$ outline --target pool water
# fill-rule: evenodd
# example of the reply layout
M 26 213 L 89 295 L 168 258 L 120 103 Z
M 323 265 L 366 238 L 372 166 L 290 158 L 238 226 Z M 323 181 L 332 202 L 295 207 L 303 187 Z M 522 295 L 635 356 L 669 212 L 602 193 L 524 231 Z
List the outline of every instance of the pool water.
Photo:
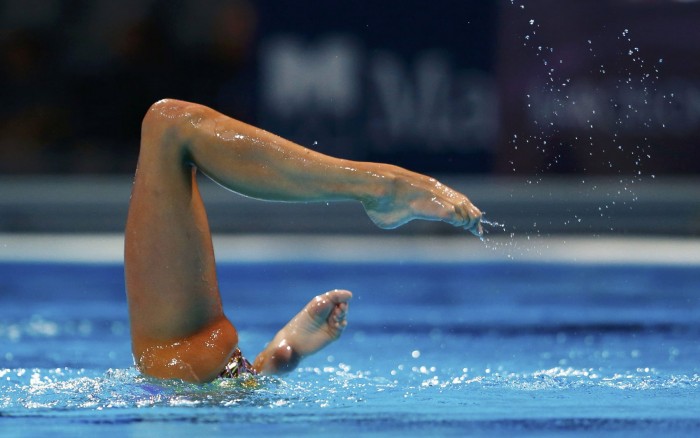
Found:
M 139 375 L 132 366 L 122 268 L 119 264 L 0 263 L 0 434 L 4 437 L 50 434 L 57 436 L 95 435 L 134 436 L 165 434 L 177 436 L 283 433 L 294 435 L 520 435 L 555 436 L 575 434 L 658 436 L 693 435 L 700 429 L 700 267 L 690 266 L 477 262 L 467 263 L 226 263 L 219 266 L 219 279 L 226 311 L 239 330 L 243 352 L 253 357 L 273 334 L 315 294 L 334 288 L 353 289 L 348 328 L 340 340 L 283 378 L 259 378 L 254 387 L 225 379 L 204 386 L 152 379 Z

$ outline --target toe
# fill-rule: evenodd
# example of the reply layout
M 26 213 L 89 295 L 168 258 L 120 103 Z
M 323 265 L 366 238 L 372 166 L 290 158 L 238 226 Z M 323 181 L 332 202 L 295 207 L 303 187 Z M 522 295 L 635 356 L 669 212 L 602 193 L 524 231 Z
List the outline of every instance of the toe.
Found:
M 334 303 L 345 303 L 352 298 L 352 292 L 345 290 L 339 289 L 335 289 L 335 290 L 324 293 L 325 297 Z

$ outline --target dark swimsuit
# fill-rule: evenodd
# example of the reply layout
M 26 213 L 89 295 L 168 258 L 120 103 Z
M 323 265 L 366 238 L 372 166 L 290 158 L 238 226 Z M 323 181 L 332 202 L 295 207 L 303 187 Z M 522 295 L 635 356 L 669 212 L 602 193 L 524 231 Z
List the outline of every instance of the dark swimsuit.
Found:
M 251 364 L 242 354 L 238 347 L 236 347 L 231 357 L 219 376 L 223 378 L 233 378 L 242 377 L 248 375 L 258 375 Z

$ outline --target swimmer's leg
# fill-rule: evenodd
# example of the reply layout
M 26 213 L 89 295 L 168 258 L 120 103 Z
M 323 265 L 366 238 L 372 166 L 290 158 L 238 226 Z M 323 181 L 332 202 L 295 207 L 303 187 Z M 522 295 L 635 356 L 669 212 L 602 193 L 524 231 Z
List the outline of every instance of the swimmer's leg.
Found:
M 174 153 L 179 154 L 179 159 L 192 164 L 223 186 L 247 196 L 268 200 L 305 202 L 351 200 L 361 202 L 371 219 L 381 228 L 394 228 L 414 219 L 443 221 L 457 227 L 463 227 L 478 235 L 481 231 L 480 222 L 481 213 L 466 196 L 447 187 L 435 179 L 387 164 L 351 161 L 332 157 L 307 149 L 275 135 L 233 119 L 201 105 L 171 100 L 155 103 L 146 117 L 147 124 L 169 128 L 158 135 L 168 135 Z
M 348 302 L 352 296 L 351 292 L 344 290 L 334 290 L 315 297 L 293 318 L 281 329 L 263 351 L 259 354 L 254 363 L 254 368 L 259 372 L 266 374 L 274 374 L 287 372 L 293 370 L 302 358 L 318 351 L 339 338 L 347 324 L 346 318 L 348 307 Z
M 248 196 L 269 200 L 309 202 L 314 201 L 355 200 L 361 202 L 372 220 L 380 227 L 393 228 L 414 219 L 439 220 L 480 234 L 480 212 L 465 196 L 431 178 L 390 165 L 349 161 L 330 157 L 304 148 L 289 141 L 225 116 L 201 105 L 165 99 L 153 105 L 144 118 L 138 169 L 133 189 L 126 232 L 125 267 L 134 355 L 141 370 L 150 375 L 200 381 L 212 380 L 223 367 L 238 341 L 235 329 L 223 314 L 216 276 L 210 232 L 195 177 L 198 168 L 223 186 Z
M 183 139 L 175 135 L 167 119 L 155 118 L 147 115 L 143 124 L 139 163 L 132 192 L 125 235 L 125 273 L 131 326 L 132 348 L 137 365 L 142 372 L 159 378 L 178 378 L 190 381 L 202 382 L 214 379 L 222 369 L 237 344 L 237 333 L 223 313 L 216 276 L 214 256 L 208 223 L 195 178 L 196 170 L 182 153 Z

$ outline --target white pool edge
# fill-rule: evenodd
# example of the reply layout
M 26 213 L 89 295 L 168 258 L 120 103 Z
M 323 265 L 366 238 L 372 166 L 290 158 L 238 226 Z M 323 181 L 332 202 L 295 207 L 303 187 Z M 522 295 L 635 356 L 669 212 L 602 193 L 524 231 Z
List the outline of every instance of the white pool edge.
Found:
M 387 236 L 307 235 L 218 235 L 214 237 L 217 262 L 337 262 L 348 263 L 365 262 L 376 263 L 399 262 L 464 263 L 493 262 L 530 263 L 639 264 L 700 266 L 700 238 L 620 237 L 599 237 L 559 236 L 535 238 L 500 238 L 484 243 L 470 236 L 458 237 L 419 237 Z M 123 263 L 123 234 L 0 234 L 0 262 L 103 263 Z

